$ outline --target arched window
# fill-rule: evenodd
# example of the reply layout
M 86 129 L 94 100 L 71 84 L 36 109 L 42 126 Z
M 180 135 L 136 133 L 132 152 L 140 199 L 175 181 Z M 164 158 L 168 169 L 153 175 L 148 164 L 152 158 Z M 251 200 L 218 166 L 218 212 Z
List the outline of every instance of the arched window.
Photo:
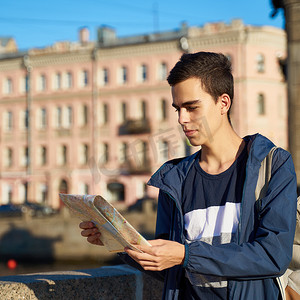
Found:
M 110 201 L 124 201 L 125 197 L 125 189 L 123 184 L 118 182 L 111 182 L 107 184 L 107 189 L 110 195 Z
M 59 193 L 62 193 L 67 194 L 68 192 L 68 184 L 66 180 L 62 179 L 60 182 L 59 187 Z

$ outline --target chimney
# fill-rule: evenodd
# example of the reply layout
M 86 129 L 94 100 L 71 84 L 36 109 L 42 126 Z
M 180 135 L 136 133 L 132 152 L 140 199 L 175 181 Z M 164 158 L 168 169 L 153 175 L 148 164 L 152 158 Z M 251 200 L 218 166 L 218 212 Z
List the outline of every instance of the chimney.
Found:
M 116 41 L 116 33 L 114 29 L 110 27 L 106 26 L 102 26 L 98 28 L 98 43 L 101 45 L 111 45 L 115 43 Z
M 79 42 L 84 45 L 85 43 L 86 45 L 89 41 L 89 29 L 86 27 L 84 27 L 80 29 L 79 32 Z

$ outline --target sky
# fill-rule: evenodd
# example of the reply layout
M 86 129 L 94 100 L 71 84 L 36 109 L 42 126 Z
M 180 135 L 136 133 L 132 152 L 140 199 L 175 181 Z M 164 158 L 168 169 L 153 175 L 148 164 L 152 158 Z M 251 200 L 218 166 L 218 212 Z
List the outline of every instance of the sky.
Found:
M 134 0 L 128 1 L 114 0 L 0 0 L 0 37 L 14 37 L 20 50 L 36 47 L 43 47 L 51 45 L 57 41 L 78 41 L 78 30 L 83 27 L 87 27 L 90 31 L 90 39 L 95 41 L 97 34 L 97 27 L 104 25 L 114 28 L 119 37 L 179 29 L 181 22 L 187 22 L 188 26 L 202 26 L 206 23 L 223 21 L 228 24 L 234 19 L 239 18 L 246 24 L 260 26 L 267 25 L 284 28 L 283 10 L 279 12 L 275 17 L 271 18 L 272 9 L 271 0 L 182 0 L 152 0 L 148 1 Z

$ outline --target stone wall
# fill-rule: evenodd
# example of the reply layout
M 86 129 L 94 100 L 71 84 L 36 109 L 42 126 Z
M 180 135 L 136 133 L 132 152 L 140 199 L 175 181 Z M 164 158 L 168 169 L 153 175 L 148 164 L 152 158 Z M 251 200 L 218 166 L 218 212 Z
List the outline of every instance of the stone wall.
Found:
M 163 283 L 126 265 L 120 265 L 112 267 L 104 267 L 96 269 L 62 272 L 40 273 L 35 274 L 0 277 L 0 296 L 1 300 L 21 299 L 27 300 L 39 300 L 43 299 L 62 300 L 60 299 L 69 300 L 83 299 L 90 300 L 107 300 L 111 299 L 118 300 L 122 300 L 126 299 L 133 300 L 152 300 L 161 299 Z

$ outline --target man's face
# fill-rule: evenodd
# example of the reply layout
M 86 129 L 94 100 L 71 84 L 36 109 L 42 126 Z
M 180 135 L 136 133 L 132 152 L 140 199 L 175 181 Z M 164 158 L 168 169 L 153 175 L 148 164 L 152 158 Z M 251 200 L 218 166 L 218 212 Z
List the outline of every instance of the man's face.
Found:
M 172 89 L 173 104 L 172 105 L 178 113 L 178 121 L 190 142 L 193 146 L 208 145 L 212 142 L 216 134 L 222 125 L 221 100 L 215 101 L 210 94 L 203 90 L 200 79 L 195 78 L 190 78 L 173 86 Z

